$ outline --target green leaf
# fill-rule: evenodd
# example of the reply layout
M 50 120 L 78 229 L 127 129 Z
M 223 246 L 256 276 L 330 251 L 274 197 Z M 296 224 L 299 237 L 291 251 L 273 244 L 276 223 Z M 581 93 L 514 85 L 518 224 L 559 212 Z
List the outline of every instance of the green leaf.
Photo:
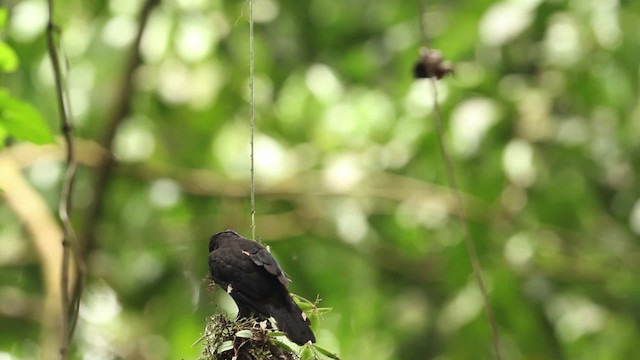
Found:
M 283 342 L 279 340 L 275 339 L 271 339 L 271 342 L 275 344 L 285 350 L 289 352 L 295 353 L 297 352 L 290 347 L 290 346 Z
M 50 130 L 36 109 L 29 104 L 14 98 L 4 91 L 0 91 L 0 125 L 10 134 L 18 139 L 32 142 L 38 144 L 45 144 L 54 142 L 54 138 Z
M 7 72 L 13 72 L 18 68 L 19 62 L 18 56 L 15 52 L 9 45 L 2 41 L 0 41 L 0 71 Z
M 8 135 L 7 131 L 4 128 L 0 122 L 0 149 L 3 149 L 4 147 L 6 138 Z
M 314 305 L 309 303 L 304 302 L 300 302 L 296 304 L 300 307 L 301 311 L 302 310 L 306 312 L 307 311 L 312 310 L 316 307 Z
M 253 334 L 251 330 L 245 329 L 246 330 L 241 330 L 235 333 L 235 336 L 238 337 L 243 338 L 247 338 L 249 339 L 253 338 Z
M 316 308 L 315 311 L 318 315 L 323 315 L 327 313 L 328 313 L 334 309 L 330 307 L 322 307 L 320 308 Z
M 8 11 L 6 8 L 0 7 L 0 29 L 3 29 L 5 26 L 7 22 L 8 16 Z
M 296 303 L 299 304 L 304 303 L 311 304 L 315 305 L 315 303 L 310 301 L 307 299 L 301 296 L 294 293 L 290 293 Z
M 313 360 L 317 359 L 316 355 L 315 354 L 309 345 L 305 345 L 302 349 L 301 353 L 300 354 L 300 360 Z
M 217 353 L 220 354 L 226 351 L 233 349 L 233 342 L 229 340 L 227 340 L 220 344 L 216 350 Z
M 315 350 L 328 357 L 335 360 L 340 360 L 339 356 L 336 354 L 316 344 L 314 346 Z
M 311 325 L 312 330 L 315 332 L 317 332 L 319 328 L 320 318 L 318 314 L 313 312 L 308 315 Z

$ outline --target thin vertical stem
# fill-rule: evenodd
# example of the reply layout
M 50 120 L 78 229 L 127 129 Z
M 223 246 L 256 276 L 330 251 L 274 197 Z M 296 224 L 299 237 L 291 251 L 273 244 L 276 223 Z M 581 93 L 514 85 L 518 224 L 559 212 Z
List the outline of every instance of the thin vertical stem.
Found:
M 65 90 L 59 55 L 57 49 L 54 37 L 55 28 L 54 21 L 54 0 L 48 0 L 48 22 L 46 35 L 48 51 L 52 66 L 52 71 L 54 75 L 57 102 L 60 119 L 60 126 L 66 147 L 66 160 L 67 166 L 60 195 L 58 213 L 63 226 L 61 280 L 60 278 L 62 311 L 62 338 L 60 348 L 60 354 L 62 359 L 66 358 L 73 331 L 74 323 L 70 320 L 75 316 L 72 311 L 69 295 L 69 288 L 72 252 L 77 255 L 72 247 L 75 243 L 75 233 L 71 221 L 70 211 L 72 207 L 72 195 L 77 165 L 74 154 L 73 127 L 70 115 L 68 96 L 65 96 Z M 76 259 L 76 271 L 80 271 L 79 264 Z M 73 311 L 77 311 L 74 306 Z
M 430 81 L 432 85 L 433 97 L 434 115 L 438 136 L 438 140 L 439 148 L 445 162 L 447 177 L 450 186 L 454 195 L 460 216 L 458 217 L 463 234 L 476 282 L 480 290 L 483 301 L 484 310 L 490 324 L 494 351 L 498 360 L 502 359 L 499 334 L 497 323 L 493 314 L 482 273 L 482 269 L 478 257 L 474 242 L 471 236 L 464 207 L 453 168 L 453 164 L 446 147 L 444 143 L 444 135 L 438 99 L 437 85 L 435 77 L 431 77 Z
M 420 33 L 423 41 L 423 45 L 424 47 L 428 47 L 428 39 L 426 27 L 425 20 L 424 18 L 426 13 L 424 0 L 420 1 L 418 1 L 419 9 L 419 21 Z
M 253 7 L 253 0 L 249 0 L 249 50 L 250 82 L 250 161 L 250 185 L 251 219 L 251 229 L 252 239 L 256 240 L 256 229 L 255 218 L 256 214 L 255 193 L 255 178 L 254 155 L 255 116 L 254 91 L 254 68 L 255 64 L 254 59 L 254 30 Z

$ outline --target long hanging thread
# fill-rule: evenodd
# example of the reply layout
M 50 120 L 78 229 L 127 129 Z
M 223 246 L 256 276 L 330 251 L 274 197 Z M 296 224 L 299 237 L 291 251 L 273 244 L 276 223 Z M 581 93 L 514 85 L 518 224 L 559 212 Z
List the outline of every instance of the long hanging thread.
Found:
M 256 240 L 256 222 L 255 218 L 256 214 L 255 193 L 255 179 L 254 156 L 254 143 L 255 121 L 254 90 L 254 30 L 253 7 L 253 0 L 249 0 L 249 53 L 250 87 L 250 190 L 251 224 L 251 229 L 252 239 Z

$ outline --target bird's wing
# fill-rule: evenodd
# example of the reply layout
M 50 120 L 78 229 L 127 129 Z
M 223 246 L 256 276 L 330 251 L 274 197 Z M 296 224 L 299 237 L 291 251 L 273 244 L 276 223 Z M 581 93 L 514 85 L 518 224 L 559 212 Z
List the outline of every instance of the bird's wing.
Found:
M 261 247 L 256 247 L 247 251 L 248 250 L 243 250 L 243 253 L 249 257 L 255 265 L 262 267 L 269 273 L 277 277 L 278 281 L 287 287 L 290 280 L 289 279 L 280 267 L 276 260 L 273 257 L 265 248 Z
M 233 295 L 237 292 L 248 298 L 257 300 L 266 298 L 271 296 L 279 291 L 279 287 L 283 286 L 281 277 L 284 277 L 283 272 L 281 276 L 276 275 L 279 268 L 275 259 L 268 260 L 264 254 L 257 255 L 259 249 L 243 243 L 241 246 L 222 246 L 210 253 L 209 260 L 210 271 L 213 279 L 217 283 L 226 291 Z

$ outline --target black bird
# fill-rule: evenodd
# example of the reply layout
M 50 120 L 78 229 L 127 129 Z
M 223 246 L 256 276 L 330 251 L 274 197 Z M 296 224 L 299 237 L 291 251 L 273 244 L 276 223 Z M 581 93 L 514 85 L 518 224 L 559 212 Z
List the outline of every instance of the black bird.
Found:
M 309 325 L 310 321 L 303 312 L 294 302 L 290 296 L 287 288 L 289 280 L 277 262 L 265 247 L 254 241 L 245 238 L 231 230 L 225 230 L 214 235 L 210 238 L 209 247 L 210 254 L 208 260 L 210 273 L 213 281 L 229 293 L 239 308 L 238 318 L 244 318 L 254 316 L 261 318 L 273 317 L 279 329 L 285 333 L 290 340 L 297 344 L 302 345 L 310 341 L 315 343 L 315 337 Z

